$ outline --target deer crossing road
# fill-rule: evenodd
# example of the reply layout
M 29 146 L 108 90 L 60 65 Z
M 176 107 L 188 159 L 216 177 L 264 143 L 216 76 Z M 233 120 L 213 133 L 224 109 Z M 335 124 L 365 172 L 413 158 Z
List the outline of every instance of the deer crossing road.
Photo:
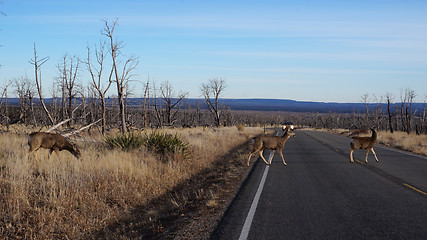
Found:
M 369 162 L 365 163 L 366 150 L 354 150 L 354 163 L 350 163 L 350 139 L 322 132 L 295 130 L 296 136 L 288 141 L 282 151 L 288 166 L 284 166 L 278 153 L 274 156 L 271 166 L 267 166 L 262 160 L 258 159 L 246 180 L 210 239 L 388 239 L 426 239 L 427 233 L 427 158 L 390 149 L 375 145 L 374 149 L 380 161 L 376 162 L 373 155 L 369 155 Z M 265 151 L 264 156 L 268 157 L 269 151 Z

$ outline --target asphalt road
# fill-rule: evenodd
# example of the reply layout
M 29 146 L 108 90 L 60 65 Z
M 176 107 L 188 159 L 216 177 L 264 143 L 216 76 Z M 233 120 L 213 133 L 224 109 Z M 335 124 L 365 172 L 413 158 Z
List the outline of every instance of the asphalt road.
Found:
M 355 163 L 350 163 L 349 154 L 350 139 L 326 133 L 310 131 L 296 131 L 297 136 L 288 140 L 284 148 L 284 155 L 288 166 L 284 166 L 279 155 L 275 154 L 271 166 L 266 166 L 262 160 L 252 161 L 253 169 L 213 235 L 211 239 L 384 239 L 427 239 L 427 159 L 417 156 L 378 146 L 374 148 L 379 159 L 378 163 L 370 153 L 368 164 L 364 163 L 366 150 L 358 150 L 354 151 Z M 264 151 L 267 158 L 270 151 Z

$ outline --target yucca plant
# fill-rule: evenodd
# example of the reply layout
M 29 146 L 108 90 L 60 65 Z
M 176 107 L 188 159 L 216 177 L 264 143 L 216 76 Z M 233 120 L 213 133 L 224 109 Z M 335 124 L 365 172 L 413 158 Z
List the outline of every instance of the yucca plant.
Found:
M 141 135 L 139 134 L 129 133 L 127 134 L 123 133 L 118 135 L 106 138 L 105 141 L 110 147 L 115 148 L 120 148 L 123 150 L 127 150 L 141 147 L 146 139 Z
M 238 130 L 238 131 L 243 132 L 245 128 L 245 125 L 241 124 L 237 124 L 236 126 Z
M 153 132 L 149 135 L 145 135 L 144 144 L 148 149 L 153 151 L 159 154 L 166 154 L 170 153 L 175 154 L 181 154 L 185 157 L 189 151 L 189 145 L 180 138 L 179 138 L 177 134 L 174 135 L 165 133 Z

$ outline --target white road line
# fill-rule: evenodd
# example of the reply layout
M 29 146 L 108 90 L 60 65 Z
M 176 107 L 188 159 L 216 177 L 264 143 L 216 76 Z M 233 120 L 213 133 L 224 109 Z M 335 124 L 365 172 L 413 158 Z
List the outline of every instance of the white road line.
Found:
M 256 209 L 258 205 L 259 199 L 261 197 L 262 189 L 264 189 L 265 180 L 267 179 L 268 171 L 269 169 L 270 171 L 270 165 L 266 165 L 260 182 L 253 201 L 245 220 L 245 224 L 243 224 L 242 232 L 240 234 L 239 240 L 244 240 L 248 239 L 249 233 L 251 229 L 252 222 L 254 218 Z M 273 158 L 273 151 L 270 151 L 267 162 L 271 163 L 271 162 Z M 279 135 L 279 131 L 278 131 L 273 135 L 277 136 Z
M 270 165 L 266 165 L 263 175 L 256 193 L 249 211 L 240 235 L 239 240 L 246 240 L 248 237 L 251 226 L 258 203 L 267 177 Z
M 254 198 L 247 216 L 239 238 L 239 240 L 246 240 L 248 237 L 251 226 L 260 197 L 267 177 L 270 165 L 266 165 L 263 175 Z M 273 156 L 272 152 L 268 153 L 270 154 L 268 158 L 268 162 L 272 161 Z M 278 131 L 275 135 L 277 136 L 279 132 Z

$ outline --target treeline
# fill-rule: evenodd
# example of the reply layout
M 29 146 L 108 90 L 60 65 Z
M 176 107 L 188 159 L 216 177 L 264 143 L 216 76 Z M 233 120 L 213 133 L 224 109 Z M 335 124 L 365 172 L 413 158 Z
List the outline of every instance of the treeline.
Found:
M 188 94 L 184 92 L 176 93 L 170 83 L 166 81 L 157 86 L 155 82 L 149 80 L 142 82 L 144 94 L 140 106 L 129 105 L 128 101 L 134 94 L 131 84 L 134 80 L 134 72 L 139 62 L 137 57 L 125 55 L 123 49 L 124 44 L 115 38 L 115 31 L 117 24 L 117 20 L 112 22 L 105 20 L 102 32 L 104 39 L 100 41 L 100 44 L 93 47 L 87 46 L 87 57 L 81 58 L 65 54 L 58 64 L 58 75 L 50 93 L 53 100 L 49 103 L 45 101 L 42 85 L 42 66 L 48 61 L 50 57 L 40 57 L 34 43 L 34 57 L 28 61 L 34 66 L 34 80 L 30 80 L 27 76 L 10 80 L 3 88 L 0 96 L 1 118 L 1 123 L 9 129 L 10 124 L 21 123 L 28 125 L 54 125 L 66 121 L 69 126 L 99 123 L 103 134 L 109 129 L 119 127 L 122 133 L 133 127 L 139 128 L 171 126 L 176 124 L 185 125 L 206 124 L 207 120 L 201 115 L 209 115 L 216 126 L 224 125 L 223 119 L 223 112 L 218 101 L 225 87 L 225 80 L 221 78 L 215 78 L 201 84 L 200 89 L 209 113 L 204 113 L 197 108 L 195 110 L 185 106 L 185 99 Z M 11 107 L 8 102 L 8 96 L 11 92 L 20 99 L 19 108 Z M 80 83 L 79 78 L 83 72 L 88 75 L 90 79 L 86 86 Z M 116 94 L 112 101 L 108 101 L 107 92 L 115 90 Z
M 301 127 L 322 128 L 366 129 L 374 127 L 379 130 L 413 132 L 419 134 L 427 134 L 426 108 L 410 112 L 410 104 L 395 104 L 391 106 L 389 113 L 388 105 L 378 104 L 378 109 L 371 106 L 363 111 L 359 109 L 349 113 L 338 113 L 334 112 L 324 113 L 269 111 L 257 111 L 233 110 L 224 105 L 220 105 L 220 115 L 219 126 L 234 126 L 240 124 L 248 126 L 258 126 L 267 127 L 280 125 L 287 121 L 291 121 L 296 125 Z M 179 99 L 171 99 L 171 105 L 161 97 L 157 99 L 147 99 L 144 106 L 144 99 L 133 100 L 132 105 L 125 104 L 125 117 L 127 130 L 148 128 L 171 127 L 217 126 L 214 116 L 207 106 L 204 99 L 190 100 L 184 98 L 171 109 L 167 108 L 178 102 Z M 39 101 L 27 98 L 21 99 L 19 104 L 7 105 L 7 98 L 3 98 L 0 107 L 0 123 L 6 130 L 10 124 L 23 124 L 27 126 L 38 127 L 50 125 L 50 121 L 44 112 Z M 99 98 L 88 98 L 84 101 L 80 98 L 76 98 L 72 104 L 71 121 L 67 122 L 70 127 L 88 125 L 102 118 L 102 109 Z M 120 128 L 120 111 L 116 98 L 106 100 L 105 123 L 105 131 Z M 68 119 L 67 108 L 64 115 L 62 99 L 53 99 L 47 103 L 47 108 L 56 123 Z M 102 126 L 99 122 L 91 128 L 102 132 Z
M 195 101 L 187 98 L 188 93 L 174 91 L 173 86 L 167 81 L 157 84 L 149 79 L 142 82 L 142 96 L 136 98 L 131 84 L 134 80 L 134 71 L 139 63 L 137 56 L 128 57 L 123 52 L 123 43 L 117 40 L 114 34 L 118 20 L 109 23 L 106 19 L 102 33 L 103 38 L 98 45 L 87 47 L 87 57 L 81 58 L 65 54 L 58 64 L 58 75 L 51 89 L 49 101 L 44 98 L 47 93 L 42 91 L 42 66 L 50 57 L 40 57 L 34 43 L 34 57 L 28 62 L 34 66 L 34 80 L 26 76 L 13 79 L 0 87 L 0 124 L 9 130 L 10 125 L 19 123 L 28 126 L 51 126 L 65 121 L 68 126 L 91 126 L 98 129 L 103 134 L 109 130 L 119 128 L 123 133 L 131 129 L 156 128 L 170 126 L 192 127 L 197 126 L 230 126 L 240 124 L 251 126 L 265 126 L 281 124 L 286 121 L 293 121 L 296 125 L 320 128 L 340 128 L 363 129 L 374 127 L 380 130 L 414 132 L 421 134 L 427 134 L 426 117 L 426 107 L 415 107 L 415 91 L 408 89 L 402 90 L 399 97 L 388 93 L 380 98 L 366 94 L 362 95 L 361 100 L 364 108 L 356 108 L 350 113 L 336 113 L 332 111 L 328 113 L 295 113 L 271 111 L 257 112 L 231 110 L 230 105 L 222 104 L 221 96 L 226 86 L 225 80 L 221 78 L 211 79 L 200 84 L 200 92 L 203 98 Z M 84 74 L 88 75 L 89 79 L 85 86 L 78 78 Z M 9 103 L 10 95 L 18 97 L 19 103 L 13 105 Z M 107 98 L 107 92 L 115 91 L 115 96 Z M 294 108 L 287 111 L 296 111 Z

